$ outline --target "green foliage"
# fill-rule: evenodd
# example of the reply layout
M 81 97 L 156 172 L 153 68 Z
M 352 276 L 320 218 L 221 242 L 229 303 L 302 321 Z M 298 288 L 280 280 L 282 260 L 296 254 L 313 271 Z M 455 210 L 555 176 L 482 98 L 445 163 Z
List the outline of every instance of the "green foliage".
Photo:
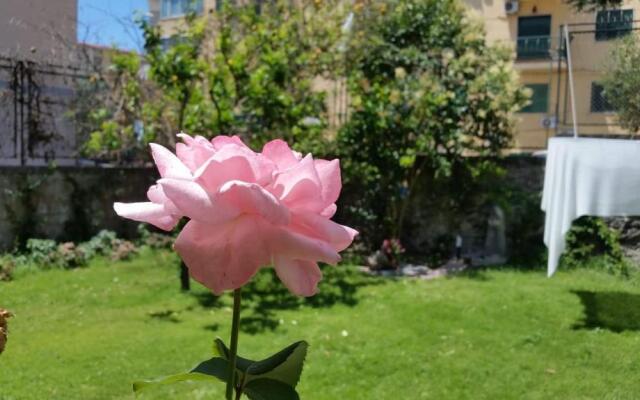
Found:
M 14 258 L 14 261 L 20 264 L 26 263 L 38 266 L 38 268 L 46 269 L 55 268 L 74 268 L 86 265 L 88 257 L 81 247 L 76 247 L 75 243 L 69 242 L 58 244 L 55 241 L 46 239 L 29 239 L 26 244 L 25 259 Z
M 295 388 L 300 378 L 308 346 L 306 342 L 302 341 L 293 344 L 273 355 L 261 361 L 254 361 L 238 356 L 236 365 L 237 385 L 236 390 L 240 393 L 246 392 L 247 396 L 253 400 L 263 400 L 279 399 L 286 400 L 299 398 Z M 134 393 L 155 386 L 187 381 L 212 380 L 217 379 L 226 383 L 229 379 L 229 357 L 230 351 L 221 339 L 216 338 L 214 349 L 218 356 L 200 363 L 189 372 L 170 376 L 150 381 L 144 381 L 133 383 Z
M 363 216 L 377 218 L 377 230 L 389 231 L 395 237 L 402 232 L 402 224 L 417 181 L 423 177 L 450 178 L 456 169 L 463 175 L 475 180 L 494 167 L 491 159 L 510 143 L 513 124 L 512 114 L 525 104 L 526 96 L 512 68 L 512 55 L 508 49 L 487 45 L 481 25 L 470 22 L 462 5 L 454 0 L 376 1 L 364 12 L 357 15 L 355 25 L 358 29 L 347 53 L 350 69 L 349 86 L 353 110 L 350 121 L 339 134 L 339 147 L 342 151 L 348 184 L 355 182 L 363 191 L 359 203 Z M 457 181 L 457 185 L 464 187 L 466 182 Z
M 153 232 L 149 231 L 147 224 L 139 224 L 137 228 L 137 232 L 139 237 L 138 243 L 141 245 L 145 245 L 155 249 L 171 249 L 174 241 L 174 237 L 170 235 Z
M 102 230 L 88 241 L 80 245 L 86 253 L 89 258 L 99 255 L 106 256 L 110 255 L 115 245 L 117 240 L 117 236 L 115 232 L 107 230 Z
M 144 135 L 136 138 L 135 123 L 146 126 L 148 130 L 154 126 L 154 121 L 149 118 L 143 107 L 145 100 L 151 97 L 150 89 L 140 77 L 141 59 L 138 54 L 113 50 L 105 54 L 112 63 L 109 69 L 104 75 L 95 74 L 87 81 L 81 81 L 78 88 L 78 98 L 75 102 L 74 110 L 78 124 L 80 140 L 83 145 L 81 151 L 83 155 L 102 160 L 112 160 L 121 162 L 130 161 L 142 151 L 147 142 Z
M 319 76 L 332 72 L 331 66 L 334 61 L 332 49 L 339 37 L 340 9 L 334 1 L 319 2 L 292 6 L 290 2 L 281 0 L 262 3 L 261 12 L 256 14 L 254 5 L 225 7 L 218 18 L 219 29 L 214 38 L 214 51 L 208 76 L 209 86 L 208 95 L 216 111 L 214 122 L 214 131 L 222 133 L 236 133 L 249 138 L 257 146 L 277 136 L 293 142 L 304 151 L 326 151 L 323 147 L 322 129 L 326 127 L 324 93 L 312 89 L 313 80 Z M 310 118 L 317 119 L 318 123 L 311 124 L 306 122 Z
M 39 265 L 43 268 L 50 268 L 56 265 L 58 260 L 57 251 L 57 244 L 55 241 L 46 239 L 28 239 L 26 245 L 26 250 L 29 260 L 34 263 Z
M 95 158 L 128 161 L 140 156 L 140 149 L 151 141 L 173 146 L 176 133 L 181 131 L 211 137 L 218 134 L 239 135 L 258 146 L 273 138 L 279 137 L 294 142 L 301 151 L 326 152 L 326 139 L 322 134 L 326 126 L 325 93 L 313 87 L 315 78 L 332 76 L 336 58 L 335 45 L 339 38 L 343 12 L 337 1 L 306 3 L 294 6 L 287 0 L 263 2 L 259 14 L 252 2 L 230 6 L 228 2 L 221 10 L 203 17 L 190 13 L 185 16 L 186 22 L 174 33 L 172 46 L 164 47 L 160 28 L 143 19 L 139 21 L 145 40 L 145 55 L 115 53 L 111 58 L 112 65 L 110 73 L 96 79 L 109 89 L 102 91 L 107 103 L 91 111 L 88 125 L 93 127 L 86 139 L 85 154 Z M 143 61 L 148 67 L 143 75 L 140 69 Z M 140 128 L 142 132 L 134 132 L 135 123 Z
M 229 369 L 227 360 L 219 357 L 215 357 L 199 364 L 188 373 L 177 374 L 148 381 L 139 381 L 133 383 L 133 391 L 138 392 L 159 385 L 166 385 L 180 382 L 191 381 L 214 381 L 217 379 L 226 383 Z
M 607 70 L 602 82 L 606 99 L 613 107 L 616 110 L 618 118 L 622 126 L 634 133 L 640 130 L 640 46 L 639 37 L 635 32 L 618 41 L 618 42 L 612 49 L 608 58 L 607 65 Z
M 619 234 L 614 230 L 610 229 L 602 219 L 597 217 L 580 217 L 572 226 L 566 237 L 566 250 L 562 257 L 563 266 L 572 267 L 588 265 L 596 267 L 602 267 L 612 272 L 628 275 L 628 262 L 626 261 L 619 242 Z
M 13 279 L 13 273 L 15 269 L 16 265 L 14 258 L 9 255 L 2 255 L 0 258 L 0 281 L 9 281 Z
M 109 257 L 113 261 L 127 260 L 138 253 L 138 249 L 133 242 L 117 238 L 113 231 L 103 230 L 86 242 L 76 244 L 72 242 L 57 243 L 53 240 L 45 239 L 28 239 L 23 252 L 14 254 L 6 254 L 0 257 L 0 280 L 10 280 L 13 273 L 17 268 L 31 268 L 40 269 L 63 268 L 67 269 L 85 266 L 90 260 L 97 256 Z

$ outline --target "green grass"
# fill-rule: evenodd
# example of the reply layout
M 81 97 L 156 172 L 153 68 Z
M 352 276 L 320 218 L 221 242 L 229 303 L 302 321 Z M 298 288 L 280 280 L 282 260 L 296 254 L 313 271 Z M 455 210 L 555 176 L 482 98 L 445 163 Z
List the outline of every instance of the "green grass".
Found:
M 299 389 L 302 399 L 630 399 L 640 397 L 640 288 L 636 282 L 593 270 L 560 271 L 553 279 L 546 279 L 542 270 L 523 272 L 506 269 L 432 281 L 406 280 L 377 281 L 350 273 L 332 273 L 319 298 L 303 304 L 271 288 L 264 274 L 245 301 L 245 330 L 240 337 L 240 354 L 255 358 L 266 356 L 294 341 L 304 338 L 312 344 Z M 0 305 L 17 314 L 10 322 L 10 339 L 5 353 L 0 356 L 0 399 L 132 399 L 131 381 L 184 371 L 211 355 L 212 340 L 217 334 L 227 340 L 231 315 L 229 295 L 217 300 L 198 286 L 191 295 L 178 292 L 176 259 L 169 253 L 147 251 L 133 261 L 111 264 L 101 259 L 87 268 L 67 271 L 55 270 L 24 274 L 11 283 L 0 283 Z M 223 384 L 185 383 L 154 389 L 140 397 L 150 399 L 223 399 Z

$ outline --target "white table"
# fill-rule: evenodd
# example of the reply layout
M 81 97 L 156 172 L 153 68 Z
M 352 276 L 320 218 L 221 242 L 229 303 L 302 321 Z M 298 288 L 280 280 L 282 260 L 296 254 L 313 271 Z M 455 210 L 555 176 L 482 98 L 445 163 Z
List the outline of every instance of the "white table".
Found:
M 560 257 L 565 248 L 565 236 L 574 220 L 584 215 L 606 217 L 640 215 L 640 141 L 615 139 L 571 138 L 550 138 L 548 147 L 541 209 L 546 212 L 545 221 L 544 241 L 549 250 L 548 265 L 548 276 L 554 275 Z

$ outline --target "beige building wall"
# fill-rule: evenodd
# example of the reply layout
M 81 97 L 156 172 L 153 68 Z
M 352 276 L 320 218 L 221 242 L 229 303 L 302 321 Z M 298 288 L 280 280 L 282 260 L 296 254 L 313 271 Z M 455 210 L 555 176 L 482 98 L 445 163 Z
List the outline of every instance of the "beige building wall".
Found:
M 77 40 L 77 0 L 0 0 L 0 55 L 56 63 L 67 63 L 72 57 L 72 49 Z
M 514 66 L 519 73 L 521 82 L 526 85 L 533 84 L 548 84 L 548 105 L 547 112 L 519 114 L 514 146 L 517 151 L 533 151 L 546 148 L 548 138 L 557 134 L 573 134 L 573 121 L 567 87 L 567 62 L 557 63 L 557 50 L 561 38 L 561 25 L 568 24 L 573 38 L 571 42 L 572 69 L 575 92 L 578 133 L 582 135 L 617 135 L 629 134 L 618 126 L 615 112 L 591 112 L 592 84 L 602 77 L 607 56 L 615 40 L 598 41 L 595 37 L 595 31 L 596 12 L 577 12 L 562 0 L 519 0 L 517 12 L 507 13 L 505 7 L 506 0 L 466 0 L 471 15 L 483 22 L 490 42 L 503 44 L 512 47 L 516 51 L 518 36 L 518 21 L 520 17 L 539 16 L 551 16 L 550 48 L 553 58 L 541 59 L 516 59 Z M 633 20 L 640 20 L 640 1 L 626 0 L 620 8 L 633 10 Z M 545 129 L 543 122 L 552 122 L 554 117 L 557 122 L 557 128 L 552 125 Z M 578 26 L 572 24 L 584 24 Z

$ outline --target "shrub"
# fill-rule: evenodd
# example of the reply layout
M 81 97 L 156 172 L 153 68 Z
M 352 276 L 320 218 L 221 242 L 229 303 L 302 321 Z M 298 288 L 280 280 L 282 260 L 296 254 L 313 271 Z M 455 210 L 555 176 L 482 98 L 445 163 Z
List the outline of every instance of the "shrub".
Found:
M 80 246 L 76 246 L 74 242 L 66 242 L 59 245 L 57 249 L 57 255 L 58 261 L 60 266 L 66 268 L 75 268 L 80 267 L 86 265 L 88 259 L 84 251 Z
M 84 251 L 87 258 L 91 258 L 96 255 L 110 256 L 115 246 L 116 241 L 118 240 L 115 232 L 107 230 L 102 230 L 87 242 L 84 243 L 79 246 Z
M 140 237 L 139 242 L 140 245 L 145 245 L 155 249 L 171 249 L 175 238 L 169 235 L 149 231 L 146 224 L 139 224 L 137 230 Z
M 14 258 L 8 255 L 0 257 L 0 281 L 9 281 L 12 279 L 13 275 L 16 265 Z
M 58 265 L 58 247 L 55 241 L 46 239 L 28 239 L 26 245 L 27 258 L 29 262 L 36 264 L 45 269 L 54 267 Z
M 589 266 L 600 266 L 612 272 L 624 275 L 628 274 L 628 265 L 619 242 L 619 234 L 614 230 L 610 229 L 602 219 L 597 217 L 582 217 L 575 221 L 570 230 L 566 236 L 566 250 L 562 258 L 562 262 L 566 267 Z
M 131 242 L 126 240 L 117 239 L 113 242 L 113 246 L 110 258 L 114 261 L 126 260 L 130 259 L 133 255 L 137 253 L 137 249 L 135 245 Z

